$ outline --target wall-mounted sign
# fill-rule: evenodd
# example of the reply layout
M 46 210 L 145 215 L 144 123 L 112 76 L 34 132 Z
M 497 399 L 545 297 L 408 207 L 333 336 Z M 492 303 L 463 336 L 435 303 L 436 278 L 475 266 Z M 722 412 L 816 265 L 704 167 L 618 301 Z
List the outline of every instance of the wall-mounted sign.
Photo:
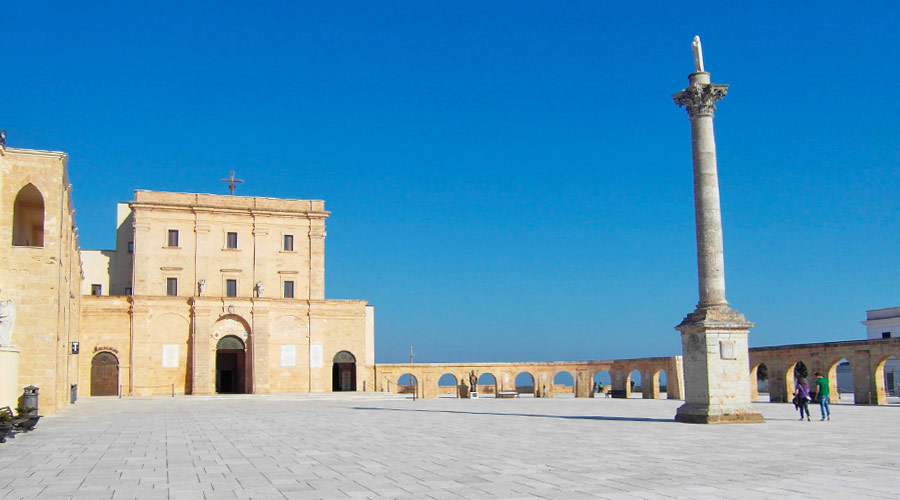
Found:
M 281 345 L 281 367 L 292 367 L 296 366 L 296 345 L 290 344 L 292 345 Z
M 71 342 L 71 354 L 79 354 L 80 347 L 80 343 L 78 342 Z
M 168 368 L 174 368 L 178 367 L 179 350 L 179 346 L 176 344 L 171 344 L 167 345 L 162 345 L 162 366 Z
M 321 368 L 323 365 L 323 348 L 322 343 L 318 342 L 314 342 L 310 344 L 310 368 Z

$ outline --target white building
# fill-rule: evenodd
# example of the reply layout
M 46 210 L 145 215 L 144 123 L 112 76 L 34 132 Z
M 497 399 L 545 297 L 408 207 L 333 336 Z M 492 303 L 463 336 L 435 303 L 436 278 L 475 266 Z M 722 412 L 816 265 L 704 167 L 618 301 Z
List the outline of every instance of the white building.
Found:
M 867 310 L 867 320 L 860 322 L 867 327 L 867 339 L 873 339 L 894 338 L 900 336 L 900 307 L 871 310 Z M 896 358 L 891 358 L 886 362 L 884 367 L 885 389 L 894 394 L 900 394 L 900 361 Z

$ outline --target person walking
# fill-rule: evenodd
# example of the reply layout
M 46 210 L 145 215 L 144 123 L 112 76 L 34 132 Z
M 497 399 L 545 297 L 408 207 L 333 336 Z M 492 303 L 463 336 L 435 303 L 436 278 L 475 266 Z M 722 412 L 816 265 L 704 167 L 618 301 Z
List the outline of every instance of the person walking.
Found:
M 815 372 L 816 380 L 815 382 L 816 386 L 815 397 L 819 402 L 821 413 L 821 420 L 830 420 L 830 395 L 830 384 L 829 379 L 823 376 L 820 372 Z
M 804 420 L 804 411 L 806 416 L 806 420 L 810 422 L 810 417 L 808 404 L 810 400 L 809 386 L 806 378 L 800 378 L 795 387 L 794 395 L 796 400 L 796 404 L 800 413 L 800 420 Z

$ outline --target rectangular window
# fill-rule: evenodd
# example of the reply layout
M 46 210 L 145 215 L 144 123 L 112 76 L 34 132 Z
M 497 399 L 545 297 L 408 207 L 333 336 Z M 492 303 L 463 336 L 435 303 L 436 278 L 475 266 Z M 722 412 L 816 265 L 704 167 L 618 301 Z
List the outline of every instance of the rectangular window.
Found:
M 130 287 L 126 287 L 125 290 L 125 295 L 128 296 L 132 295 L 132 288 Z
M 167 295 L 172 296 L 177 296 L 177 278 L 167 278 L 166 291 Z
M 882 334 L 882 338 L 887 339 L 887 338 L 891 338 L 891 332 L 883 332 Z
M 134 251 L 134 243 L 133 241 L 129 241 L 127 245 L 127 249 L 128 253 L 133 253 Z M 177 241 L 177 236 L 176 239 Z
M 293 235 L 284 235 L 283 248 L 284 251 L 293 251 L 294 249 L 294 240 Z
M 102 285 L 98 284 L 92 284 L 91 287 L 91 295 L 95 296 L 99 296 L 102 295 Z
M 294 282 L 292 281 L 285 281 L 284 284 L 284 298 L 293 298 L 294 296 Z
M 170 229 L 168 232 L 168 238 L 167 242 L 169 247 L 178 247 L 179 231 Z
M 233 279 L 227 279 L 226 282 L 226 297 L 237 297 L 237 280 Z
M 238 234 L 235 232 L 228 232 L 226 240 L 226 248 L 231 249 L 238 249 Z

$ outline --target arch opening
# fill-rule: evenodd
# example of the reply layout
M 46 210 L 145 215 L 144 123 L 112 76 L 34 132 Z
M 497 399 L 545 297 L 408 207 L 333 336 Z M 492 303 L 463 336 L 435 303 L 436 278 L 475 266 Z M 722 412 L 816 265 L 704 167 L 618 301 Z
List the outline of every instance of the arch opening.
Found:
M 478 384 L 477 386 L 479 397 L 484 397 L 486 396 L 495 397 L 497 392 L 497 379 L 492 373 L 481 373 L 478 378 Z
M 34 185 L 29 183 L 20 190 L 15 199 L 13 210 L 13 231 L 12 246 L 44 247 L 44 199 L 40 192 Z
M 876 369 L 876 380 L 882 382 L 882 389 L 885 399 L 885 403 L 892 404 L 900 403 L 900 359 L 895 356 L 889 356 L 879 363 Z
M 534 376 L 528 372 L 522 372 L 517 374 L 514 381 L 516 393 L 521 397 L 524 395 L 534 397 L 536 393 L 536 385 Z
M 844 403 L 855 404 L 855 396 L 853 367 L 847 358 L 842 358 L 832 363 L 826 376 L 829 380 L 831 396 L 830 403 Z
M 667 375 L 665 369 L 658 369 L 653 375 L 653 381 L 654 393 L 659 394 L 659 398 L 667 399 Z
M 91 362 L 91 396 L 114 396 L 118 395 L 119 387 L 119 363 L 118 359 L 112 352 L 102 351 L 94 355 Z
M 397 394 L 403 394 L 418 395 L 418 381 L 416 376 L 410 373 L 404 373 L 397 378 Z
M 556 373 L 553 379 L 553 387 L 554 397 L 560 396 L 565 397 L 575 397 L 575 380 L 573 376 L 570 372 L 564 370 Z
M 769 382 L 769 369 L 765 363 L 759 363 L 751 375 L 755 375 L 755 379 L 750 382 L 756 384 L 756 397 L 753 401 L 766 402 L 770 401 Z
M 642 387 L 642 381 L 641 372 L 637 369 L 633 369 L 629 374 L 627 382 L 627 386 L 629 387 L 630 393 L 630 398 L 643 398 Z
M 332 379 L 332 392 L 341 392 L 356 391 L 356 360 L 354 355 L 348 351 L 341 351 L 336 353 L 333 359 Z
M 460 390 L 457 377 L 451 373 L 445 373 L 438 379 L 438 398 L 459 398 Z
M 595 372 L 592 378 L 594 385 L 594 390 L 596 394 L 600 395 L 604 394 L 608 396 L 612 386 L 612 378 L 609 370 L 601 370 Z

